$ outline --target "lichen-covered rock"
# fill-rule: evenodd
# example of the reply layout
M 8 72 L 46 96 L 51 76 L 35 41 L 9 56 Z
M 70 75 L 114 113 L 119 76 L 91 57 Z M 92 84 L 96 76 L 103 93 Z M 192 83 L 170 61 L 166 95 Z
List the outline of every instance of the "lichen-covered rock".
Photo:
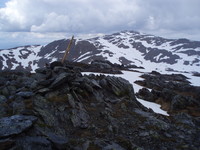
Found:
M 21 138 L 20 137 L 17 141 L 17 144 L 16 145 L 17 149 L 26 150 L 52 150 L 53 148 L 51 142 L 44 137 L 36 136 L 25 136 Z
M 35 112 L 40 116 L 46 125 L 52 127 L 50 126 L 54 127 L 52 126 L 58 126 L 59 123 L 56 116 L 54 114 L 54 109 L 51 108 L 51 106 L 50 102 L 45 99 L 45 98 L 41 96 L 37 96 L 34 98 L 34 102 L 33 103 Z
M 105 88 L 110 89 L 111 89 L 113 93 L 117 96 L 121 97 L 126 96 L 128 96 L 128 98 L 133 99 L 134 99 L 135 95 L 134 97 L 134 91 L 131 84 L 126 80 L 120 77 L 111 77 L 109 76 L 105 78 L 108 84 L 109 85 Z
M 188 106 L 193 106 L 191 105 L 195 106 L 193 105 L 199 105 L 198 102 L 191 97 L 185 96 L 177 95 L 173 97 L 171 104 L 171 109 L 173 110 L 177 110 L 184 109 Z
M 83 128 L 83 129 L 88 127 L 89 125 L 89 116 L 85 110 L 78 110 L 74 109 L 73 111 L 72 109 L 71 120 L 72 122 L 74 127 L 78 127 Z
M 140 89 L 136 95 L 138 98 L 145 99 L 149 101 L 150 101 L 154 102 L 154 98 L 155 98 L 153 94 L 146 88 L 141 88 L 143 89 Z
M 7 98 L 5 96 L 1 95 L 0 96 L 0 118 L 5 116 L 7 111 L 8 111 L 8 106 L 6 102 L 7 102 Z
M 64 84 L 68 79 L 71 74 L 66 73 L 63 73 L 59 74 L 57 78 L 55 80 L 51 85 L 50 87 L 53 88 L 55 88 L 61 85 L 62 84 Z
M 0 121 L 0 138 L 4 138 L 9 136 L 16 135 L 23 132 L 24 131 L 31 127 L 33 124 L 37 119 L 35 116 L 31 116 L 17 115 L 13 115 L 15 116 L 1 118 Z
M 46 135 L 48 140 L 51 141 L 55 148 L 60 149 L 66 149 L 68 146 L 69 139 L 60 135 L 57 135 L 53 133 L 47 133 Z
M 7 99 L 4 95 L 0 95 L 0 104 L 2 102 L 6 102 L 7 100 Z
M 33 92 L 29 91 L 22 91 L 24 92 L 19 92 L 15 95 L 20 96 L 24 98 L 31 98 L 29 97 L 33 96 Z

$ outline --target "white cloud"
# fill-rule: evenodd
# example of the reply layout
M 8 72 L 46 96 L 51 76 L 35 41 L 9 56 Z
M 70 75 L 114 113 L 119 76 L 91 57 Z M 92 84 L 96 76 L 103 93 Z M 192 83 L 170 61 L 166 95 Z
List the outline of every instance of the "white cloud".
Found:
M 97 30 L 102 31 L 109 30 L 113 28 L 126 26 L 126 24 L 131 24 L 131 22 L 135 22 L 134 20 L 138 18 L 139 8 L 135 0 L 132 1 L 128 0 L 103 0 L 99 1 L 89 0 L 36 0 L 10 0 L 7 4 L 5 8 L 0 9 L 0 31 L 11 31 L 15 30 L 18 31 L 22 30 L 29 31 L 41 31 L 45 32 L 70 31 L 84 32 L 95 31 Z
M 22 31 L 20 30 L 39 32 L 56 32 L 60 31 L 73 32 L 101 32 L 113 30 L 118 30 L 130 28 L 155 30 L 160 29 L 171 29 L 175 30 L 199 28 L 200 22 L 200 10 L 198 7 L 200 4 L 200 0 L 170 0 L 166 1 L 156 0 L 145 0 L 141 1 L 137 0 L 102 0 L 100 1 L 88 0 L 22 0 L 11 0 L 6 3 L 6 7 L 0 9 L 0 30 L 3 31 Z
M 55 40 L 57 40 L 67 38 L 71 38 L 72 35 L 71 34 L 67 34 L 63 32 L 46 33 L 30 32 L 0 32 L 0 49 L 6 49 L 20 46 L 29 45 L 47 44 Z

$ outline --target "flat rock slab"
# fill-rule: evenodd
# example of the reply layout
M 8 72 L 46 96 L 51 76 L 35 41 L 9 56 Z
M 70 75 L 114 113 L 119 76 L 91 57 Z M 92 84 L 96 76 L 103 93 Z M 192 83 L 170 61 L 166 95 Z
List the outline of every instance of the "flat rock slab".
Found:
M 19 140 L 17 146 L 21 148 L 18 149 L 25 150 L 53 150 L 52 147 L 52 146 L 49 140 L 48 141 L 45 137 L 35 136 L 31 137 L 33 136 L 25 136 Z
M 68 79 L 69 73 L 62 73 L 59 75 L 58 76 L 55 80 L 51 85 L 50 88 L 56 88 L 62 84 Z
M 19 92 L 15 95 L 20 96 L 24 98 L 29 98 L 35 94 L 33 92 L 29 92 L 27 91 L 25 92 Z
M 31 116 L 17 115 L 13 115 L 15 116 L 1 118 L 0 121 L 0 138 L 8 137 L 9 136 L 16 135 L 21 133 L 25 130 L 31 127 L 33 124 L 37 119 L 35 116 Z

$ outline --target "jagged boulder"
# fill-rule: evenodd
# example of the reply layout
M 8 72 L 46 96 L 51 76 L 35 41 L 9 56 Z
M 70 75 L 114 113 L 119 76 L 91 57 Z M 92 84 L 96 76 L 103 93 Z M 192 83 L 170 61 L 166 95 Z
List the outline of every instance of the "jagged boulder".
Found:
M 7 108 L 8 106 L 6 102 L 7 102 L 7 98 L 3 95 L 0 95 L 0 118 L 5 116 L 8 109 Z
M 171 104 L 171 109 L 173 110 L 177 110 L 184 109 L 188 106 L 193 106 L 197 105 L 200 106 L 200 104 L 197 102 L 199 101 L 197 101 L 191 97 L 179 95 L 177 95 L 173 97 Z
M 131 84 L 126 80 L 122 78 L 118 77 L 119 78 L 107 77 L 106 79 L 108 86 L 107 84 L 107 88 L 110 88 L 115 95 L 120 97 L 123 96 L 127 96 L 131 99 L 134 99 L 135 98 L 134 91 Z
M 0 121 L 0 138 L 10 137 L 8 136 L 10 136 L 19 134 L 31 127 L 33 124 L 37 119 L 37 117 L 33 116 L 16 115 L 13 115 L 15 116 L 1 118 Z
M 16 147 L 17 149 L 28 150 L 40 150 L 38 149 L 45 150 L 53 150 L 52 145 L 50 141 L 44 137 L 36 136 L 23 136 L 23 137 L 18 139 L 16 143 Z
M 139 90 L 137 94 L 136 92 L 136 96 L 139 98 L 147 100 L 152 102 L 156 101 L 155 100 L 154 101 L 155 97 L 147 88 L 143 88 Z

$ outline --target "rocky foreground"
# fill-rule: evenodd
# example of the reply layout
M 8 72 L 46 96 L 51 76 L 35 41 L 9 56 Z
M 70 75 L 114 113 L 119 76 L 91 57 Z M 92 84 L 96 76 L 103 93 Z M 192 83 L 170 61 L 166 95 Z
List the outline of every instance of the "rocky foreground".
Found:
M 117 66 L 113 67 L 112 64 L 99 62 L 90 67 L 90 65 L 67 63 L 63 65 L 59 62 L 55 62 L 44 68 L 37 69 L 35 74 L 23 71 L 4 71 L 0 72 L 0 150 L 50 150 L 54 149 L 59 150 L 114 150 L 112 149 L 121 150 L 158 150 L 187 149 L 198 150 L 200 146 L 200 119 L 198 114 L 195 114 L 192 108 L 199 110 L 199 90 L 196 86 L 196 97 L 187 105 L 187 100 L 184 101 L 184 109 L 189 111 L 178 111 L 179 105 L 182 101 L 176 96 L 178 92 L 172 92 L 174 98 L 164 94 L 178 85 L 174 84 L 166 84 L 166 88 L 171 85 L 168 89 L 160 91 L 160 86 L 162 81 L 153 83 L 142 81 L 139 83 L 147 87 L 154 86 L 156 92 L 160 94 L 156 97 L 157 101 L 162 96 L 170 101 L 170 107 L 169 111 L 173 112 L 169 117 L 157 114 L 141 105 L 136 99 L 134 91 L 131 84 L 126 80 L 122 78 L 100 75 L 101 76 L 89 75 L 82 75 L 80 71 L 95 71 L 95 65 L 97 70 L 103 69 L 115 73 L 124 66 Z M 137 93 L 137 96 L 144 96 L 141 98 L 153 100 L 152 96 L 156 96 L 151 91 L 143 90 L 147 93 L 146 97 L 142 93 Z
M 147 88 L 142 88 L 137 94 L 136 92 L 137 97 L 151 102 L 155 102 L 161 104 L 162 108 L 171 114 L 175 114 L 180 112 L 184 112 L 193 116 L 200 117 L 200 87 L 192 86 L 185 76 L 181 74 L 173 74 L 169 75 L 165 74 L 161 74 L 155 71 L 154 71 L 149 74 L 144 74 L 140 77 L 144 78 L 144 80 L 134 82 L 142 86 L 146 87 Z

